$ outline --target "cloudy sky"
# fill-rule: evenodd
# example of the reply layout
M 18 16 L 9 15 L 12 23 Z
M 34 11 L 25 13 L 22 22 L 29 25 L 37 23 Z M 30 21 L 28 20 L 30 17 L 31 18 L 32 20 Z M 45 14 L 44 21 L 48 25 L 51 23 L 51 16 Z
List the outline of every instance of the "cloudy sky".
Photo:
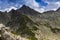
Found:
M 0 11 L 10 11 L 12 9 L 17 9 L 21 7 L 23 6 L 21 5 L 25 5 L 24 4 L 37 11 L 42 12 L 50 10 L 55 10 L 60 7 L 60 0 L 0 0 Z

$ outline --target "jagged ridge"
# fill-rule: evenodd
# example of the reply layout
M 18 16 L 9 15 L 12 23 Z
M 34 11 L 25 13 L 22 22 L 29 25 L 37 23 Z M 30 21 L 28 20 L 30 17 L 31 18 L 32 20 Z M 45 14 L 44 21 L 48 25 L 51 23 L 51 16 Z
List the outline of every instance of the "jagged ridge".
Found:
M 60 27 L 59 26 L 60 26 L 60 11 L 59 11 L 59 8 L 58 11 L 48 11 L 41 14 L 41 13 L 40 13 L 30 8 L 30 7 L 24 5 L 23 7 L 20 8 L 20 9 L 17 9 L 17 10 L 12 9 L 10 12 L 7 13 L 7 12 L 2 12 L 1 19 L 2 19 L 2 22 L 0 22 L 1 23 L 5 24 L 8 27 L 12 28 L 10 29 L 12 31 L 13 34 L 20 35 L 26 37 L 29 36 L 29 38 L 31 38 L 31 40 L 40 40 L 41 39 L 41 40 L 45 40 L 44 38 L 46 38 L 46 40 L 49 38 L 46 38 L 48 36 L 50 38 L 50 37 L 52 38 L 52 40 L 54 40 L 53 38 L 53 34 L 54 34 L 54 36 L 57 35 L 57 38 L 56 37 L 54 37 L 55 38 L 55 40 L 57 39 L 59 40 L 58 36 L 59 37 L 59 33 L 60 33 Z M 39 36 L 39 35 L 42 35 L 42 36 Z M 51 40 L 51 39 L 48 39 Z M 7 20 L 5 21 L 5 20 Z M 5 22 L 7 22 L 5 23 Z M 35 32 L 35 31 L 37 31 Z M 51 36 L 52 35 L 52 37 Z M 1 13 L 1 12 L 0 12 Z M 1 21 L 1 20 L 0 21 Z M 40 31 L 41 31 L 41 32 Z M 40 32 L 40 33 L 39 33 Z M 37 34 L 38 34 L 38 35 Z M 36 36 L 37 35 L 37 36 Z M 37 38 L 36 37 L 37 37 Z M 41 38 L 40 38 L 41 37 Z

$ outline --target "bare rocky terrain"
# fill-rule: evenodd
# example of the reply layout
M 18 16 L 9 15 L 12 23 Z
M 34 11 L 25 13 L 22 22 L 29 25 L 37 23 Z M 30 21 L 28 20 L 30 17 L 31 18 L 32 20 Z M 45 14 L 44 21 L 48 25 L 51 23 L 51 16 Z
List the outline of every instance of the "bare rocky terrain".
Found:
M 59 8 L 55 11 L 53 11 L 53 10 L 41 13 L 38 12 L 34 10 L 27 6 L 23 5 L 20 9 L 15 10 L 13 9 L 9 12 L 0 12 L 0 40 L 60 40 L 60 8 Z

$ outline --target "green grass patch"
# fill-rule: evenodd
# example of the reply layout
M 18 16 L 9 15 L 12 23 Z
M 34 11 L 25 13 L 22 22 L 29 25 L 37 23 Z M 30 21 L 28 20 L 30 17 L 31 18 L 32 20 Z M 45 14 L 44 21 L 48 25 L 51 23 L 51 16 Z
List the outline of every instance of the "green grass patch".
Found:
M 39 29 L 35 26 L 34 27 L 33 25 L 32 30 L 36 30 L 35 31 Z
M 29 40 L 39 40 L 35 37 L 31 36 L 32 37 L 28 37 Z

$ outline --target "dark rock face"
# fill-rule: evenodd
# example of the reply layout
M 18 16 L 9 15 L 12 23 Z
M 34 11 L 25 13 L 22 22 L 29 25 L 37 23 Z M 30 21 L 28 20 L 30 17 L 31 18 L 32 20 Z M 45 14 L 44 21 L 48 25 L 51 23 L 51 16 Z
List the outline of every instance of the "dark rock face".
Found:
M 26 15 L 33 16 L 39 17 L 40 13 L 34 10 L 27 6 L 23 5 L 20 9 L 17 9 L 18 12 Z
M 60 8 L 59 8 L 55 11 L 60 11 Z
M 6 24 L 9 20 L 9 16 L 7 12 L 0 12 L 0 23 Z

